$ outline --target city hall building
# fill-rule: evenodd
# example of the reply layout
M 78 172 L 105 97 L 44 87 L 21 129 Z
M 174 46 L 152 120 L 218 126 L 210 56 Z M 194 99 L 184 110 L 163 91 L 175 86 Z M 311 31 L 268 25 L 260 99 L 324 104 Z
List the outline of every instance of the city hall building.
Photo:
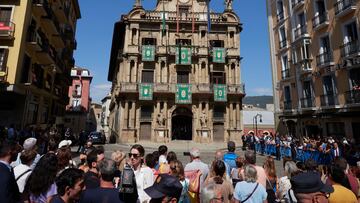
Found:
M 119 142 L 136 142 L 141 141 L 168 142 L 174 140 L 191 140 L 195 142 L 222 142 L 230 140 L 239 141 L 243 130 L 243 123 L 241 114 L 242 104 L 242 99 L 245 95 L 244 86 L 241 81 L 240 60 L 240 34 L 242 27 L 239 17 L 232 11 L 232 1 L 225 1 L 225 8 L 223 13 L 210 12 L 207 0 L 158 0 L 156 8 L 150 11 L 143 8 L 140 0 L 136 0 L 132 10 L 115 23 L 108 76 L 108 80 L 112 82 L 112 95 L 110 107 L 109 126 L 112 135 L 116 136 Z

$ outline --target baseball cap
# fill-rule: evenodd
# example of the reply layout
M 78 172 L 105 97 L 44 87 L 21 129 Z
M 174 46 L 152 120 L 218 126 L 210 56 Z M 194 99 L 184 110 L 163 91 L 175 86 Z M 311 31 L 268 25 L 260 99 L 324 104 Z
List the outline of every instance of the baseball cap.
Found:
M 23 148 L 24 150 L 28 150 L 33 149 L 33 148 L 36 144 L 37 140 L 36 138 L 29 138 L 25 140 L 23 144 Z
M 72 142 L 71 140 L 63 140 L 59 143 L 58 148 L 66 147 L 64 146 L 69 146 L 73 143 Z
M 154 183 L 151 187 L 146 188 L 144 191 L 153 199 L 157 199 L 165 197 L 165 196 L 172 197 L 179 199 L 180 196 L 182 191 L 182 186 L 179 180 L 174 176 L 167 174 L 160 174 L 156 179 Z
M 328 194 L 334 192 L 334 190 L 332 186 L 325 184 L 321 181 L 320 176 L 318 173 L 314 172 L 305 172 L 297 175 L 291 178 L 291 182 L 292 188 L 293 189 L 295 193 L 307 193 L 322 192 Z

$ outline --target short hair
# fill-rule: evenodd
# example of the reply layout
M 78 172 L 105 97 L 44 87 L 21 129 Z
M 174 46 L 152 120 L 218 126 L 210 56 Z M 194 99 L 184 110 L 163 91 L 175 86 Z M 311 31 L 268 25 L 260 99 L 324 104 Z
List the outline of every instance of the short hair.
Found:
M 348 164 L 347 161 L 345 161 L 347 160 L 341 157 L 337 157 L 334 159 L 334 163 L 333 161 L 334 165 L 335 165 L 339 167 L 343 170 L 345 171 L 348 167 L 347 168 Z
M 297 167 L 295 162 L 291 161 L 288 161 L 285 163 L 284 170 L 287 175 L 289 179 L 298 173 L 299 171 L 298 167 Z
M 230 140 L 227 144 L 228 151 L 230 152 L 234 152 L 236 148 L 235 145 L 236 147 L 235 142 L 231 141 Z
M 175 152 L 171 151 L 167 154 L 167 158 L 166 158 L 168 163 L 171 163 L 169 162 L 173 161 L 177 160 L 177 156 Z
M 90 151 L 87 155 L 87 163 L 90 169 L 91 167 L 92 169 L 92 164 L 93 162 L 97 162 L 97 154 L 96 150 L 94 150 Z
M 99 168 L 101 179 L 108 182 L 114 181 L 113 180 L 115 176 L 116 169 L 116 165 L 115 161 L 114 161 L 110 159 L 103 159 L 99 164 Z
M 333 181 L 337 183 L 342 184 L 344 181 L 346 177 L 345 173 L 339 166 L 335 165 L 331 165 L 330 168 L 330 176 Z
M 200 192 L 201 198 L 201 203 L 208 203 L 215 198 L 217 198 L 218 190 L 217 192 L 217 187 L 215 183 L 211 182 L 212 183 L 206 184 L 201 190 L 201 194 Z
M 114 151 L 111 155 L 111 159 L 115 161 L 116 163 L 120 163 L 126 156 L 125 153 L 119 150 Z
M 28 165 L 32 162 L 33 162 L 37 154 L 36 150 L 24 150 L 21 152 L 20 159 L 22 163 L 23 164 Z
M 145 150 L 143 146 L 139 144 L 136 144 L 132 146 L 130 150 L 131 151 L 133 149 L 135 149 L 139 151 L 141 157 L 144 157 L 145 153 Z
M 55 180 L 57 188 L 57 191 L 60 196 L 63 196 L 65 193 L 66 187 L 70 187 L 73 188 L 78 181 L 83 179 L 84 177 L 84 173 L 82 170 L 74 168 L 67 168 L 69 169 L 65 169 Z
M 147 154 L 145 158 L 145 162 L 148 167 L 153 168 L 156 166 L 156 160 L 154 155 L 152 154 Z
M 191 157 L 195 158 L 199 158 L 200 156 L 200 150 L 197 148 L 192 148 L 190 151 L 190 153 Z
M 162 145 L 158 147 L 159 154 L 162 155 L 166 154 L 166 153 L 168 150 L 167 146 L 163 145 Z
M 159 152 L 157 151 L 153 151 L 153 153 L 151 154 L 153 154 L 155 159 L 156 159 L 157 162 L 159 158 Z
M 14 141 L 9 140 L 5 140 L 0 142 L 0 157 L 5 157 L 9 152 L 18 150 L 22 147 L 19 147 L 17 143 Z
M 58 164 L 59 169 L 62 169 L 69 165 L 69 162 L 72 158 L 71 149 L 68 147 L 61 147 L 63 148 L 59 148 L 57 152 Z
M 244 180 L 247 182 L 256 182 L 257 180 L 257 172 L 255 168 L 256 167 L 254 167 L 251 165 L 246 165 L 244 171 Z
M 318 165 L 315 161 L 314 159 L 310 158 L 306 160 L 305 163 L 305 170 L 310 171 L 316 171 L 317 169 L 317 165 Z
M 222 177 L 223 177 L 223 174 L 224 176 L 226 170 L 225 163 L 221 160 L 215 160 L 213 163 L 213 168 L 215 175 Z
M 252 164 L 256 164 L 256 156 L 254 152 L 249 150 L 248 149 L 245 153 L 245 161 L 246 159 L 247 163 Z

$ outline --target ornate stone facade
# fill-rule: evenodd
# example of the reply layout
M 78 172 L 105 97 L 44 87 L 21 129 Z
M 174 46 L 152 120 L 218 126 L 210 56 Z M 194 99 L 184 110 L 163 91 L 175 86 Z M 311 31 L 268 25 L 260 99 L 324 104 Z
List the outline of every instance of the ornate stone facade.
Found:
M 243 128 L 241 113 L 242 99 L 245 95 L 244 86 L 241 82 L 240 61 L 240 34 L 242 27 L 239 18 L 232 10 L 231 1 L 227 2 L 223 13 L 208 13 L 207 0 L 158 0 L 155 10 L 151 11 L 144 10 L 140 1 L 135 1 L 134 7 L 127 15 L 123 15 L 120 21 L 115 24 L 108 79 L 112 84 L 112 102 L 110 106 L 111 113 L 109 122 L 112 133 L 118 137 L 120 142 L 135 142 L 143 140 L 150 140 L 156 142 L 167 142 L 173 140 L 192 140 L 198 142 L 206 142 L 236 140 L 240 140 Z M 211 20 L 210 27 L 208 21 L 208 15 Z

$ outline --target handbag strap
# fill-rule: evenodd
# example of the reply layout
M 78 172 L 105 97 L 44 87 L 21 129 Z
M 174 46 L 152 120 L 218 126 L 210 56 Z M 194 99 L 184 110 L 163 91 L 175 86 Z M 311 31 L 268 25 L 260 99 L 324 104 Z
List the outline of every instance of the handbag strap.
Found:
M 21 174 L 16 178 L 16 182 L 17 181 L 23 176 L 31 171 L 31 169 L 29 169 L 27 170 Z
M 253 194 L 256 190 L 259 184 L 258 182 L 253 190 L 248 196 L 245 200 L 241 201 L 241 203 L 243 203 L 247 201 Z

